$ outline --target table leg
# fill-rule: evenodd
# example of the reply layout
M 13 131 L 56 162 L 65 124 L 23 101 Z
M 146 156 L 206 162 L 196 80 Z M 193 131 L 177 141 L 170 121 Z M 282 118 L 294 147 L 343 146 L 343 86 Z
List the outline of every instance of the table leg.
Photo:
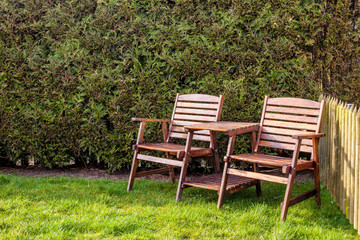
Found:
M 230 136 L 229 139 L 227 151 L 227 153 L 224 159 L 224 163 L 225 161 L 223 172 L 221 184 L 219 194 L 217 208 L 221 208 L 223 204 L 224 198 L 226 191 L 227 184 L 228 178 L 228 173 L 227 173 L 229 165 L 230 156 L 233 152 L 236 136 L 236 135 L 234 136 Z
M 180 201 L 182 196 L 183 188 L 183 182 L 184 182 L 187 170 L 189 158 L 190 158 L 190 153 L 193 135 L 193 132 L 189 130 L 188 134 L 185 149 L 185 155 L 183 159 L 183 163 L 179 179 L 178 188 L 176 197 L 176 201 Z
M 217 139 L 217 132 L 215 131 L 210 131 L 210 135 L 211 145 L 210 147 L 213 149 L 213 153 L 214 167 L 216 173 L 219 173 L 220 171 L 220 164 L 218 150 Z

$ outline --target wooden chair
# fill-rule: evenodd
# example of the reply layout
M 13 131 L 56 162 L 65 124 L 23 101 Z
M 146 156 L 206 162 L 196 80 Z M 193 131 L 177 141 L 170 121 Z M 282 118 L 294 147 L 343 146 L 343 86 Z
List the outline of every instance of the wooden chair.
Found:
M 219 121 L 220 119 L 223 103 L 223 95 L 215 96 L 200 94 L 177 94 L 171 120 L 165 119 L 132 118 L 132 121 L 141 121 L 136 144 L 133 146 L 134 154 L 127 190 L 128 192 L 132 189 L 135 177 L 139 177 L 161 172 L 170 171 L 170 177 L 172 182 L 174 182 L 174 171 L 173 167 L 181 167 L 181 171 L 176 199 L 180 201 L 182 192 L 182 183 L 186 174 L 189 159 L 196 157 L 211 157 L 214 161 L 214 167 L 216 172 L 220 172 L 219 159 L 216 149 L 216 136 L 207 131 L 198 131 L 194 133 L 185 133 L 183 126 L 194 124 Z M 163 143 L 144 143 L 143 138 L 146 125 L 147 122 L 158 122 L 162 123 Z M 137 172 L 138 160 L 146 161 L 168 165 L 170 167 L 147 171 Z M 166 153 L 166 158 L 162 158 L 138 153 L 144 151 L 158 151 Z M 198 147 L 192 146 L 192 140 L 204 141 L 210 143 L 209 148 Z M 172 143 L 173 139 L 186 139 L 186 145 Z M 181 160 L 175 160 L 171 157 L 174 156 Z M 166 123 L 170 123 L 169 130 Z
M 223 200 L 229 174 L 230 175 L 241 176 L 264 181 L 268 181 L 287 185 L 284 200 L 281 204 L 281 220 L 285 220 L 287 215 L 288 207 L 300 202 L 310 197 L 315 196 L 316 203 L 320 206 L 320 184 L 318 156 L 318 148 L 319 138 L 325 136 L 320 131 L 324 105 L 324 101 L 319 102 L 296 98 L 270 98 L 266 96 L 258 133 L 253 153 L 236 155 L 232 155 L 233 149 L 230 150 L 225 158 L 225 162 L 218 202 L 218 209 L 223 205 Z M 315 188 L 290 199 L 296 171 L 309 169 L 313 170 L 315 177 Z M 266 147 L 293 151 L 292 158 L 263 154 L 259 151 L 261 147 Z M 254 171 L 247 171 L 229 168 L 229 160 L 234 161 L 246 161 L 254 164 Z M 274 168 L 280 168 L 286 177 L 267 174 L 259 172 L 259 165 Z M 310 155 L 310 160 L 298 159 L 300 151 Z

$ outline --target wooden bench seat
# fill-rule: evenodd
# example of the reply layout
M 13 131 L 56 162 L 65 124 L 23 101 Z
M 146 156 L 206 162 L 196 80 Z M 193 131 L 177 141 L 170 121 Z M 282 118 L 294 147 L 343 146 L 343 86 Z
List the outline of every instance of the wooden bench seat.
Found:
M 229 157 L 233 160 L 236 160 L 245 161 L 258 164 L 265 166 L 277 167 L 282 168 L 283 173 L 289 173 L 289 170 L 292 162 L 292 158 L 280 157 L 281 156 L 268 155 L 257 153 L 250 153 L 248 154 L 232 155 Z M 297 171 L 314 167 L 314 161 L 310 160 L 306 160 L 298 159 L 297 162 Z

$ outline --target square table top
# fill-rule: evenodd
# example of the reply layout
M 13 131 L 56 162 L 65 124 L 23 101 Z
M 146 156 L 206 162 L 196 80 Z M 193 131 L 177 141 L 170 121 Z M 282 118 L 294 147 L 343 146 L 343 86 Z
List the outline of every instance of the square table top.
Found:
M 190 125 L 183 126 L 188 131 L 207 130 L 227 133 L 228 135 L 232 135 L 245 133 L 258 130 L 259 126 L 259 123 L 236 122 L 219 121 L 217 122 L 202 123 Z

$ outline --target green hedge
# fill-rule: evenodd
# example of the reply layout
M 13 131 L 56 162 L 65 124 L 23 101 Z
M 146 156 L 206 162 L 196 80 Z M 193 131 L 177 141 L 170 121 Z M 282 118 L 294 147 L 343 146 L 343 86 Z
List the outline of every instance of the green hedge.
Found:
M 3 0 L 0 5 L 0 154 L 14 162 L 21 160 L 25 165 L 28 159 L 33 157 L 39 165 L 48 167 L 65 166 L 72 160 L 83 165 L 95 165 L 113 170 L 129 166 L 132 156 L 131 146 L 135 140 L 138 126 L 130 121 L 130 117 L 170 118 L 176 93 L 202 93 L 226 96 L 222 120 L 247 121 L 259 121 L 264 96 L 292 96 L 317 99 L 320 92 L 325 92 L 353 100 L 358 87 L 358 30 L 354 28 L 357 17 L 349 1 L 304 1 L 296 0 L 256 1 L 250 0 L 238 1 L 224 0 L 192 1 L 184 0 L 150 1 L 104 0 L 100 1 L 82 0 L 63 1 L 53 0 Z M 151 124 L 146 132 L 148 141 L 160 140 L 160 130 L 156 124 Z M 240 138 L 237 145 L 238 151 L 248 151 L 248 138 Z M 223 146 L 227 139 L 221 138 Z

